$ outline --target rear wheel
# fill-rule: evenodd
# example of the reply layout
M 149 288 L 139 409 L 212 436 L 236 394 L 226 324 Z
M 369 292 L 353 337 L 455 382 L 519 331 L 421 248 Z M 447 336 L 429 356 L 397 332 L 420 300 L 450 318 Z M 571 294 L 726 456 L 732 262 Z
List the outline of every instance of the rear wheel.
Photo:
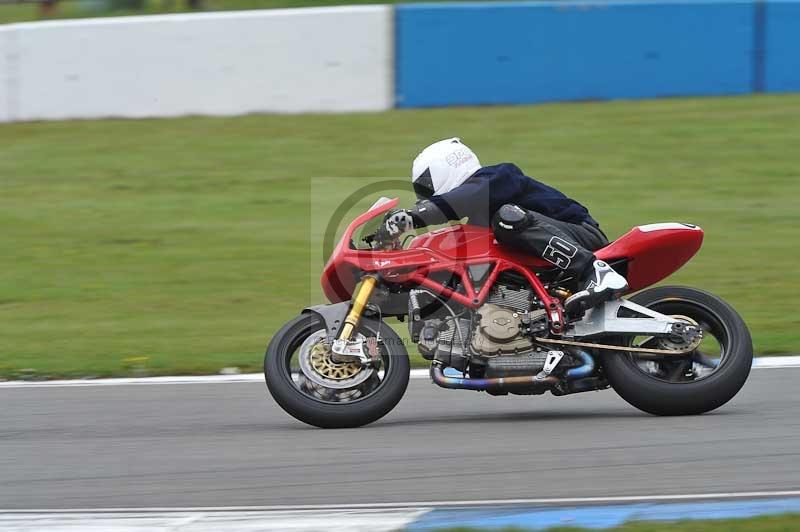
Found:
M 356 362 L 338 363 L 332 359 L 324 322 L 315 314 L 301 314 L 282 328 L 271 341 L 266 352 L 264 366 L 266 383 L 272 396 L 283 409 L 298 420 L 323 428 L 347 428 L 365 425 L 382 417 L 394 408 L 403 396 L 409 380 L 409 359 L 402 342 L 392 329 L 382 322 L 366 319 L 361 321 L 357 334 L 364 338 L 376 338 L 380 332 L 379 361 L 373 367 L 363 366 Z
M 646 412 L 657 415 L 686 415 L 699 414 L 716 409 L 732 399 L 745 383 L 752 365 L 752 341 L 745 323 L 732 307 L 716 296 L 700 290 L 683 287 L 659 287 L 638 293 L 629 300 L 663 314 L 670 315 L 700 327 L 703 331 L 703 339 L 690 354 L 649 358 L 621 352 L 604 354 L 603 363 L 610 384 L 621 397 L 634 406 Z M 662 349 L 677 349 L 685 347 L 666 339 L 649 338 L 629 338 L 623 344 Z

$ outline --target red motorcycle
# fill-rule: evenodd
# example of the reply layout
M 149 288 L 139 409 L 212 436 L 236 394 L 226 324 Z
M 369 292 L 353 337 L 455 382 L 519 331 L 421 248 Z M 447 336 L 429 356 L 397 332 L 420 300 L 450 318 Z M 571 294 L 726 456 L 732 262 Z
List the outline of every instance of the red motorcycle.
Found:
M 440 387 L 484 391 L 492 395 L 553 393 L 559 395 L 611 388 L 638 409 L 657 415 L 692 415 L 714 410 L 733 398 L 745 383 L 752 364 L 752 341 L 745 323 L 732 307 L 717 297 L 698 289 L 670 286 L 645 289 L 679 269 L 700 249 L 704 231 L 691 224 L 669 223 L 638 226 L 595 254 L 627 278 L 633 296 L 609 301 L 576 315 L 565 314 L 563 302 L 575 289 L 575 279 L 567 279 L 548 262 L 499 247 L 488 228 L 459 224 L 417 236 L 406 243 L 369 228 L 399 202 L 383 198 L 349 225 L 325 267 L 320 281 L 331 304 L 306 308 L 274 336 L 265 355 L 265 377 L 270 392 L 280 406 L 297 419 L 322 428 L 360 427 L 384 416 L 400 401 L 408 385 L 410 366 L 406 344 L 385 321 L 389 316 L 408 323 L 409 339 L 430 364 L 430 378 Z

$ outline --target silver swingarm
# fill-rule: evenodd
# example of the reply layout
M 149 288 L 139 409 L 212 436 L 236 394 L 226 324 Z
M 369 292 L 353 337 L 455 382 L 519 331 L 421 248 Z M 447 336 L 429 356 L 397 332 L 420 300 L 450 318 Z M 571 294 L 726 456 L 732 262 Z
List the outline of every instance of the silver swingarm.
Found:
M 657 356 L 686 354 L 696 349 L 702 339 L 702 330 L 695 324 L 688 320 L 665 315 L 629 301 L 620 299 L 601 304 L 588 311 L 580 321 L 572 323 L 564 335 L 563 339 L 547 338 L 534 338 L 537 343 L 616 351 L 633 352 L 644 358 Z M 593 342 L 579 341 L 602 336 L 634 336 L 667 337 L 678 340 L 685 347 L 681 348 L 676 346 L 670 349 L 661 349 L 603 344 Z M 621 310 L 626 308 L 630 317 L 619 317 Z
M 699 329 L 686 321 L 659 313 L 645 307 L 623 299 L 619 299 L 600 304 L 586 312 L 583 318 L 579 321 L 572 323 L 565 333 L 564 337 L 587 338 L 616 335 L 633 336 L 665 336 L 694 337 Z M 628 317 L 619 317 L 623 309 L 627 311 Z

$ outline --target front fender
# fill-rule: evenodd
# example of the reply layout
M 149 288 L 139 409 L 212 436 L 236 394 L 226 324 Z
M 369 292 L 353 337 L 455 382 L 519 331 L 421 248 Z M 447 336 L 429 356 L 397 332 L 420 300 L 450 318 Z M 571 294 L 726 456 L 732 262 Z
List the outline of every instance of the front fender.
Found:
M 350 307 L 350 301 L 345 301 L 340 303 L 330 304 L 325 304 L 307 307 L 302 310 L 302 314 L 307 314 L 312 313 L 317 315 L 322 319 L 325 324 L 329 338 L 336 338 L 340 329 L 344 322 Z

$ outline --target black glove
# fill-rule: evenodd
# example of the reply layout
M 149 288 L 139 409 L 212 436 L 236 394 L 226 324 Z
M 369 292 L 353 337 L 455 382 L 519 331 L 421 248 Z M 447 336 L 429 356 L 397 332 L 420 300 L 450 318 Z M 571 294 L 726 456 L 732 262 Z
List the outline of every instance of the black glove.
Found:
M 408 210 L 390 210 L 384 217 L 384 228 L 387 235 L 391 237 L 395 237 L 403 233 L 414 229 L 414 221 Z

